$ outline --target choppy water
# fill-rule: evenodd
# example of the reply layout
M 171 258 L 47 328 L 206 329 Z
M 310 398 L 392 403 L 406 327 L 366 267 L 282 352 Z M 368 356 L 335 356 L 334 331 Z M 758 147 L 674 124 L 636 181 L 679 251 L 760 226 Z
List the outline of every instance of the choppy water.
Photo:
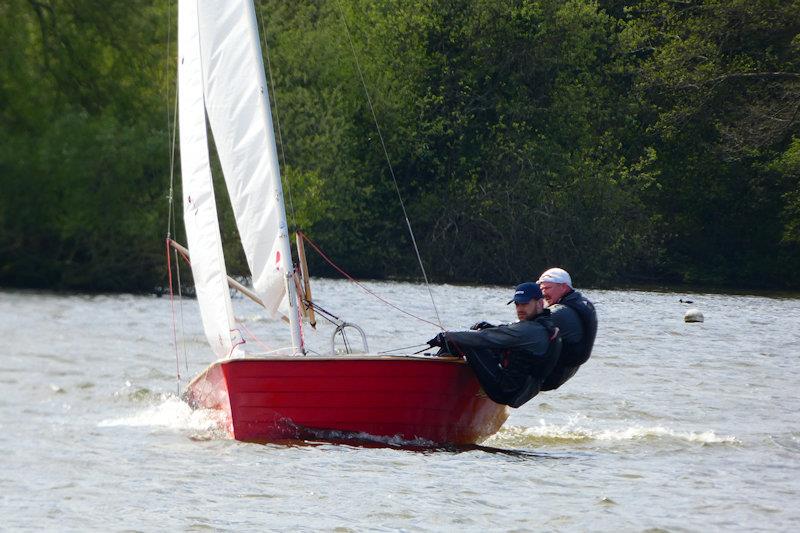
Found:
M 0 291 L 0 334 L 4 347 L 0 363 L 0 529 L 80 531 L 284 530 L 389 531 L 705 531 L 710 530 L 791 531 L 800 523 L 800 362 L 800 299 L 704 294 L 688 294 L 707 318 L 704 324 L 684 324 L 686 294 L 587 290 L 598 307 L 601 324 L 594 355 L 576 377 L 558 391 L 542 394 L 514 413 L 499 434 L 475 449 L 449 450 L 406 447 L 391 441 L 377 447 L 319 442 L 262 445 L 238 443 L 223 437 L 209 413 L 193 412 L 176 397 L 176 354 L 172 344 L 172 316 L 169 298 L 134 296 L 72 296 Z M 403 316 L 344 282 L 319 280 L 314 287 L 320 304 L 366 328 L 373 351 L 425 342 L 435 329 Z M 434 286 L 441 316 L 448 329 L 463 328 L 480 319 L 511 320 L 507 288 Z M 189 341 L 179 351 L 181 380 L 185 381 L 210 361 L 194 300 L 176 308 L 176 322 Z M 366 284 L 401 307 L 431 318 L 427 292 L 419 285 L 387 282 Z M 248 329 L 274 347 L 287 342 L 283 325 L 264 319 L 253 304 L 236 299 L 237 315 Z M 326 347 L 329 328 L 312 340 L 312 345 Z

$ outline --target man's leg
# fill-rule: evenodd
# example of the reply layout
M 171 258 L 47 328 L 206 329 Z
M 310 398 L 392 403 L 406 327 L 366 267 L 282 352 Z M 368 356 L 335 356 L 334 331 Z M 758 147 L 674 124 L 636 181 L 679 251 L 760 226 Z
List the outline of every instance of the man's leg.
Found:
M 505 381 L 505 370 L 501 365 L 501 357 L 493 351 L 486 349 L 465 349 L 464 353 L 466 360 L 475 373 L 478 380 L 487 395 L 494 401 L 501 404 L 508 404 L 513 401 L 516 396 L 515 391 L 511 391 L 507 389 Z

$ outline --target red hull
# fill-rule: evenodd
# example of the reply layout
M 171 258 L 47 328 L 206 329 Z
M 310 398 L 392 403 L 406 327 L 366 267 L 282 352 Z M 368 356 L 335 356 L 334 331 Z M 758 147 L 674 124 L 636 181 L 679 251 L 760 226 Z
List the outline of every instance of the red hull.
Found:
M 337 356 L 333 357 L 279 357 L 222 360 L 214 363 L 190 383 L 185 396 L 193 406 L 220 410 L 224 414 L 228 430 L 233 438 L 243 441 L 269 441 L 300 438 L 321 431 L 361 433 L 382 437 L 399 437 L 405 440 L 423 439 L 438 444 L 474 444 L 494 434 L 508 417 L 508 408 L 487 399 L 472 372 L 461 359 L 394 356 Z

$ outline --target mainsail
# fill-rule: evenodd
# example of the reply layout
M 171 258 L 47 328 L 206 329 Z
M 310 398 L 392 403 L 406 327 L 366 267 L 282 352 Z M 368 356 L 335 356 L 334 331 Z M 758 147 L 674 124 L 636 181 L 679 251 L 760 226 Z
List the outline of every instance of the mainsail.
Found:
M 284 300 L 283 315 L 291 313 L 284 298 L 286 292 L 286 275 L 292 271 L 288 232 L 273 128 L 254 9 L 251 1 L 241 0 L 199 0 L 198 7 L 206 108 L 244 250 L 252 276 L 253 286 L 270 313 L 275 316 Z
M 230 355 L 235 345 L 231 338 L 235 327 L 222 247 L 209 159 L 203 91 L 202 72 L 196 3 L 192 1 L 184 1 L 179 3 L 179 112 L 182 183 L 184 206 L 184 220 L 192 262 L 192 271 L 204 329 L 209 342 L 218 358 Z
M 293 268 L 277 154 L 254 7 L 250 0 L 184 0 L 180 2 L 179 19 L 181 29 L 180 73 L 181 153 L 185 184 L 188 176 L 190 194 L 185 197 L 185 214 L 194 226 L 195 242 L 189 241 L 194 273 L 198 260 L 203 262 L 199 277 L 204 286 L 202 296 L 210 295 L 206 302 L 197 289 L 202 308 L 216 306 L 216 311 L 202 311 L 208 339 L 220 336 L 223 326 L 222 315 L 228 314 L 227 342 L 230 346 L 233 322 L 229 295 L 222 301 L 219 292 L 219 280 L 226 278 L 209 165 L 205 121 L 206 115 L 212 131 L 240 236 L 252 277 L 253 288 L 272 317 L 280 312 L 290 319 L 293 349 L 302 351 L 296 295 L 292 278 Z M 198 253 L 209 256 L 198 259 Z M 204 202 L 198 206 L 198 197 Z

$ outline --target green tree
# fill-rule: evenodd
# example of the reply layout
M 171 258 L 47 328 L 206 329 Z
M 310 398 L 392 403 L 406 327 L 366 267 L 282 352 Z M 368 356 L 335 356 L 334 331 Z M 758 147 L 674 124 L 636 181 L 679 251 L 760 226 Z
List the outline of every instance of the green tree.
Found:
M 652 0 L 631 3 L 625 37 L 630 52 L 642 58 L 637 79 L 638 92 L 649 109 L 642 122 L 648 125 L 648 142 L 657 153 L 658 185 L 645 200 L 659 213 L 668 260 L 664 267 L 684 282 L 749 285 L 797 285 L 798 268 L 786 270 L 786 264 L 800 264 L 800 251 L 795 240 L 785 238 L 798 225 L 794 205 L 798 178 L 777 162 L 791 160 L 791 142 L 800 125 L 800 39 L 800 4 L 796 1 L 752 0 L 690 0 L 678 2 Z
M 92 1 L 33 1 L 11 0 L 0 5 L 0 40 L 5 60 L 0 67 L 0 96 L 3 102 L 0 130 L 0 171 L 3 193 L 0 199 L 0 284 L 23 286 L 112 290 L 150 289 L 160 276 L 163 262 L 161 239 L 166 218 L 163 200 L 169 153 L 162 93 L 168 77 L 163 70 L 167 27 L 155 22 L 166 18 L 166 10 L 143 1 L 106 1 L 101 10 Z
M 407 111 L 395 113 L 393 145 L 410 146 L 398 154 L 397 163 L 428 260 L 439 277 L 499 281 L 534 275 L 531 270 L 558 262 L 591 280 L 608 279 L 626 265 L 641 263 L 649 256 L 648 218 L 637 198 L 638 190 L 650 181 L 644 164 L 650 159 L 640 144 L 622 148 L 632 136 L 627 132 L 634 102 L 625 96 L 631 81 L 617 42 L 619 22 L 603 13 L 594 2 L 521 1 L 508 3 L 452 0 L 389 4 L 384 10 L 384 22 L 369 23 L 369 42 L 384 43 L 380 60 L 404 76 L 400 91 Z

